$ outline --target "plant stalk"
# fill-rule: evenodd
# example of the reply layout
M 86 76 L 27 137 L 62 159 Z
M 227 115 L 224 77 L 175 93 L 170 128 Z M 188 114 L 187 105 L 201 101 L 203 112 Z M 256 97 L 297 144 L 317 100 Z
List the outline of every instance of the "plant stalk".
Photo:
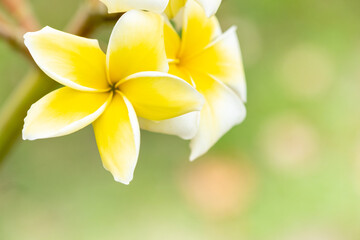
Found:
M 19 138 L 23 124 L 23 119 L 25 118 L 27 111 L 33 103 L 39 99 L 48 92 L 56 86 L 55 82 L 50 80 L 43 74 L 40 71 L 34 70 L 29 72 L 20 85 L 12 94 L 5 104 L 3 108 L 0 113 L 0 164 L 5 157 L 8 153 L 13 145 Z

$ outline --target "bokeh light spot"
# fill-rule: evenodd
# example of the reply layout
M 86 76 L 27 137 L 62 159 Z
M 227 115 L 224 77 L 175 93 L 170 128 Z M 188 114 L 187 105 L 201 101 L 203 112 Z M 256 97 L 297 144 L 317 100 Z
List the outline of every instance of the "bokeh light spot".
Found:
M 317 157 L 319 149 L 319 138 L 314 127 L 301 117 L 291 113 L 287 113 L 273 118 L 266 122 L 260 133 L 260 137 L 259 141 L 265 158 L 269 160 L 270 166 L 278 170 L 291 172 L 292 173 L 298 172 L 299 173 L 309 169 L 317 163 Z
M 309 46 L 304 44 L 293 48 L 284 55 L 280 62 L 279 70 L 281 82 L 284 88 L 288 91 L 290 96 L 297 97 L 302 99 L 307 98 L 314 98 L 322 94 L 327 91 L 332 81 L 334 75 L 332 62 L 327 54 L 313 46 Z
M 192 164 L 186 169 L 181 172 L 180 177 L 180 186 L 186 198 L 193 207 L 198 210 L 207 217 L 212 218 L 220 219 L 236 215 L 246 210 L 255 191 L 256 185 L 256 179 L 253 168 L 249 164 L 239 160 L 221 156 L 210 156 Z

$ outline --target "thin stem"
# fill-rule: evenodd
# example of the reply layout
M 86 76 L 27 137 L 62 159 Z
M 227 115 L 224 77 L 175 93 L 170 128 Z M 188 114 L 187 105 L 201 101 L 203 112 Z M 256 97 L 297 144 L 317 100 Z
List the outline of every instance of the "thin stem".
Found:
M 20 24 L 20 28 L 9 23 L 5 17 L 0 16 L 0 38 L 4 40 L 11 46 L 25 57 L 32 63 L 34 63 L 30 54 L 23 42 L 23 34 L 27 31 L 32 31 L 38 29 L 39 25 L 37 20 L 33 14 L 30 6 L 27 0 L 0 0 L 0 2 L 15 20 Z
M 106 10 L 104 7 L 104 5 L 97 0 L 93 1 L 89 1 L 81 6 L 78 11 L 70 22 L 67 28 L 68 32 L 81 36 L 90 36 L 96 28 L 105 22 L 111 22 L 115 21 L 121 17 L 122 13 L 116 14 L 107 14 Z
M 14 27 L 8 22 L 5 19 L 1 18 L 0 21 L 0 38 L 4 40 L 5 41 L 16 50 L 23 54 L 26 58 L 31 59 L 30 53 L 29 52 L 24 45 L 22 35 L 19 30 Z
M 39 29 L 39 24 L 36 18 L 35 18 L 31 8 L 27 0 L 0 0 L 3 5 L 8 11 L 15 19 L 25 31 L 31 31 Z
M 23 124 L 23 119 L 25 118 L 27 110 L 28 110 L 32 103 L 36 101 L 56 86 L 55 82 L 51 81 L 43 74 L 36 70 L 32 70 L 21 82 L 21 87 L 19 87 L 15 90 L 7 101 L 4 107 L 0 113 L 0 130 L 1 134 L 0 141 L 0 164 L 18 138 L 19 138 Z

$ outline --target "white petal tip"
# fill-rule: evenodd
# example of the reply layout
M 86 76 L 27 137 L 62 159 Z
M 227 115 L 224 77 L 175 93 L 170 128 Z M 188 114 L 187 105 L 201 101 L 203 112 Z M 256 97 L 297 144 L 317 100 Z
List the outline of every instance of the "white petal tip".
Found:
M 183 140 L 187 140 L 186 141 L 190 140 L 194 138 L 196 134 L 192 134 L 194 135 L 181 135 L 177 136 L 179 137 Z
M 203 155 L 204 154 L 196 154 L 192 153 L 190 156 L 189 160 L 191 161 L 189 162 L 193 162 Z
M 23 37 L 25 40 L 29 38 L 33 33 L 34 32 L 28 32 L 24 34 Z
M 215 12 L 211 11 L 213 12 L 206 12 L 206 16 L 209 18 L 210 18 L 215 15 Z
M 28 38 L 39 33 L 44 32 L 50 32 L 56 30 L 48 26 L 46 26 L 41 29 L 37 31 L 31 32 L 26 32 L 23 37 L 24 37 L 24 39 Z
M 129 185 L 132 180 L 132 176 L 131 178 L 125 179 L 118 177 L 114 176 L 114 180 L 119 183 L 121 183 L 125 185 Z
M 228 30 L 228 31 L 232 31 L 236 32 L 238 28 L 236 25 L 232 25 Z
M 32 141 L 36 139 L 37 138 L 35 138 L 26 132 L 25 127 L 22 131 L 22 139 L 24 140 L 28 140 Z
M 29 135 L 23 134 L 22 137 L 23 140 L 28 141 L 33 141 L 38 139 L 40 138 L 33 137 Z

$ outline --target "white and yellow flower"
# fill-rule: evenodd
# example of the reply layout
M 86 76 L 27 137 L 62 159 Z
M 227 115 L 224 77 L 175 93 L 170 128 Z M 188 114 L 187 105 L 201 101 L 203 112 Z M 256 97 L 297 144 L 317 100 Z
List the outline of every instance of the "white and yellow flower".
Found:
M 165 24 L 165 45 L 170 64 L 170 69 L 169 73 L 178 76 L 192 84 L 205 98 L 205 103 L 198 120 L 197 115 L 192 113 L 179 117 L 163 121 L 152 121 L 140 119 L 141 127 L 147 130 L 164 133 L 177 135 L 185 139 L 191 139 L 191 154 L 190 159 L 194 160 L 205 153 L 229 130 L 234 126 L 242 122 L 246 115 L 246 109 L 244 105 L 246 101 L 246 85 L 240 49 L 235 27 L 230 28 L 228 31 L 222 34 L 216 17 L 207 18 L 203 9 L 195 1 L 189 0 L 188 1 L 184 11 L 183 26 L 181 38 L 170 24 Z M 199 130 L 194 126 L 199 120 Z M 183 126 L 187 127 L 185 132 Z
M 169 18 L 175 17 L 181 8 L 182 9 L 185 5 L 188 0 L 99 0 L 104 3 L 108 8 L 109 13 L 124 12 L 128 11 L 132 9 L 152 11 L 157 13 L 161 13 L 165 11 Z M 210 17 L 216 13 L 221 3 L 221 0 L 196 0 L 203 8 L 205 11 L 207 16 Z
M 101 50 L 97 41 L 79 37 L 47 27 L 37 32 L 25 34 L 25 43 L 37 64 L 47 75 L 65 86 L 48 94 L 33 105 L 28 112 L 23 130 L 23 138 L 31 140 L 63 136 L 79 130 L 93 123 L 97 143 L 104 167 L 109 170 L 117 181 L 127 184 L 132 180 L 139 153 L 140 139 L 139 125 L 137 117 L 153 120 L 162 120 L 201 110 L 203 103 L 203 98 L 192 86 L 181 79 L 166 73 L 169 67 L 166 58 L 163 35 L 163 21 L 160 15 L 133 10 L 125 14 L 117 23 L 112 33 L 106 56 Z

